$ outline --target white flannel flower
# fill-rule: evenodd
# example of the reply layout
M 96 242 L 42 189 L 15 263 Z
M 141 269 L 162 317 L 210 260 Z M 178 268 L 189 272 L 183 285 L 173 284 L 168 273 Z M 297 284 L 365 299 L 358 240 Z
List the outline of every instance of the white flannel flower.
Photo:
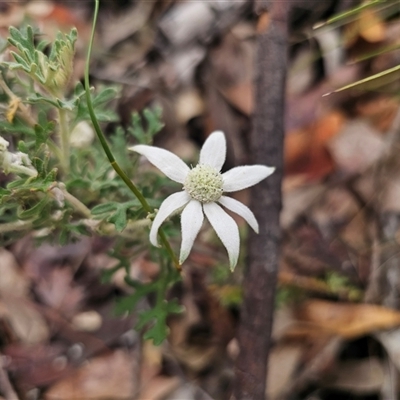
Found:
M 236 266 L 239 254 L 240 243 L 238 226 L 232 217 L 226 213 L 220 205 L 241 216 L 258 234 L 258 224 L 254 215 L 248 207 L 233 198 L 224 196 L 223 192 L 235 192 L 253 186 L 273 173 L 275 168 L 262 165 L 242 166 L 234 168 L 224 173 L 220 172 L 226 157 L 226 140 L 223 132 L 215 131 L 206 140 L 200 152 L 200 157 L 198 165 L 191 169 L 176 155 L 164 149 L 146 145 L 137 145 L 129 148 L 145 157 L 168 177 L 177 182 L 183 184 L 183 190 L 171 195 L 164 200 L 153 222 L 150 233 L 150 241 L 154 246 L 158 246 L 158 231 L 162 223 L 173 213 L 184 206 L 181 216 L 182 241 L 179 261 L 181 265 L 186 260 L 203 223 L 205 214 L 211 225 L 226 248 L 229 256 L 231 270 Z

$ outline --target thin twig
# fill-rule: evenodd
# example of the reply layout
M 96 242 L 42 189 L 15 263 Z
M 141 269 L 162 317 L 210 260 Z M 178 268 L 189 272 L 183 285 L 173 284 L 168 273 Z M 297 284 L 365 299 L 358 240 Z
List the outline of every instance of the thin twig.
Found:
M 3 395 L 5 398 L 5 400 L 19 400 L 18 396 L 13 387 L 12 386 L 7 373 L 3 365 L 3 358 L 4 357 L 0 356 L 0 391 Z
M 0 86 L 3 90 L 5 94 L 9 97 L 11 101 L 16 101 L 20 110 L 21 114 L 21 116 L 29 125 L 33 127 L 37 123 L 32 117 L 28 107 L 23 103 L 19 97 L 15 95 L 5 82 L 3 77 L 1 73 L 0 76 Z
M 70 203 L 74 208 L 77 211 L 82 215 L 87 218 L 91 218 L 91 213 L 90 209 L 85 206 L 82 202 L 66 190 L 65 185 L 61 183 L 59 183 L 57 187 L 60 189 L 66 201 Z
M 32 228 L 33 220 L 16 220 L 18 221 L 8 222 L 0 224 L 0 234 L 5 233 L 19 231 L 27 230 Z
M 277 277 L 280 235 L 279 215 L 281 208 L 281 184 L 283 169 L 284 106 L 288 40 L 288 18 L 289 2 L 270 2 L 269 16 L 270 20 L 267 30 L 259 35 L 257 47 L 256 70 L 256 106 L 252 141 L 253 155 L 256 163 L 275 166 L 276 170 L 272 176 L 259 184 L 252 192 L 252 206 L 260 226 L 260 235 L 252 233 L 249 237 L 248 263 L 244 279 L 244 297 L 238 334 L 240 353 L 236 362 L 234 392 L 234 398 L 238 400 L 260 400 L 265 398 L 265 391 L 268 356 L 271 343 L 271 333 Z

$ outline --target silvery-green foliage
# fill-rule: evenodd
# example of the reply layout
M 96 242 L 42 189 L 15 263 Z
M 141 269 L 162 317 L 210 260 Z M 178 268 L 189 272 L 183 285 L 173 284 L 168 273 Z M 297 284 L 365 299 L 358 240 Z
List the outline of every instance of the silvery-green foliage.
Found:
M 21 30 L 11 27 L 9 31 L 9 43 L 17 48 L 18 52 L 10 51 L 15 61 L 8 64 L 10 69 L 22 69 L 45 88 L 55 93 L 64 90 L 70 79 L 73 71 L 74 46 L 77 38 L 77 29 L 72 29 L 70 33 L 65 35 L 59 32 L 48 56 L 43 51 L 49 43 L 42 41 L 35 45 L 33 28 L 27 25 L 26 29 Z
M 37 240 L 60 244 L 79 239 L 84 235 L 105 235 L 114 237 L 115 246 L 111 254 L 120 261 L 112 272 L 124 267 L 129 273 L 130 258 L 148 248 L 149 244 L 147 237 L 150 221 L 146 212 L 124 183 L 115 173 L 94 134 L 84 88 L 81 83 L 72 84 L 74 54 L 77 32 L 74 28 L 69 34 L 58 34 L 53 44 L 40 41 L 40 34 L 29 26 L 22 29 L 10 27 L 9 47 L 4 49 L 5 53 L 3 58 L 9 61 L 0 63 L 0 202 L 0 245 L 9 244 L 29 233 Z M 129 176 L 134 176 L 148 203 L 153 207 L 160 206 L 159 194 L 165 183 L 165 179 L 155 174 L 140 176 L 136 171 L 137 157 L 127 151 L 127 145 L 136 143 L 147 144 L 152 142 L 154 136 L 162 127 L 160 110 L 145 110 L 142 117 L 136 113 L 132 115 L 132 126 L 125 130 L 118 126 L 118 118 L 112 107 L 113 101 L 118 97 L 119 91 L 117 87 L 105 86 L 91 92 L 95 116 L 103 123 L 112 122 L 116 128 L 109 138 L 110 146 L 118 162 Z M 139 319 L 140 329 L 146 328 L 148 337 L 159 343 L 165 338 L 167 331 L 165 321 L 168 314 L 180 310 L 176 303 L 164 302 L 166 290 L 179 277 L 161 248 L 150 252 L 158 262 L 164 263 L 164 271 L 156 281 L 145 285 L 135 281 L 127 281 L 135 290 L 134 297 L 121 302 L 120 309 L 131 311 L 141 297 L 153 293 L 158 300 L 153 309 L 144 312 Z M 171 234 L 179 232 L 173 228 Z

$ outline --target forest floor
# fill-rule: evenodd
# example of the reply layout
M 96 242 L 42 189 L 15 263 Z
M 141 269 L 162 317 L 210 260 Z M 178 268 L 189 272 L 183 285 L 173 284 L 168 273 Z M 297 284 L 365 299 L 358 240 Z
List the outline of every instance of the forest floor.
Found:
M 398 1 L 379 3 L 329 22 L 329 18 L 348 9 L 350 2 L 332 0 L 323 6 L 295 11 L 291 28 L 290 62 L 287 82 L 284 197 L 282 215 L 282 246 L 272 351 L 269 362 L 268 395 L 270 400 L 396 400 L 398 391 L 400 364 L 400 157 L 399 72 L 387 75 L 345 91 L 334 90 L 399 65 L 400 9 Z M 233 275 L 228 270 L 225 252 L 206 225 L 186 265 L 182 281 L 171 290 L 186 310 L 169 320 L 169 339 L 157 347 L 134 330 L 136 311 L 122 317 L 115 314 L 115 300 L 130 292 L 121 269 L 105 284 L 101 278 L 116 262 L 108 253 L 113 244 L 112 238 L 90 237 L 65 246 L 35 245 L 31 235 L 0 248 L 0 400 L 55 400 L 114 399 L 161 400 L 228 399 L 233 378 L 233 364 L 239 348 L 234 334 L 239 318 L 242 273 L 245 266 L 245 255 Z M 132 112 L 157 105 L 162 107 L 164 128 L 155 138 L 155 145 L 169 149 L 184 159 L 193 159 L 210 132 L 223 129 L 229 142 L 226 168 L 253 163 L 249 145 L 253 108 L 254 54 L 257 34 L 268 24 L 268 14 L 256 15 L 249 1 L 120 1 L 101 2 L 91 73 L 92 85 L 120 85 L 123 94 L 114 103 L 121 125 L 128 126 Z M 0 3 L 0 37 L 7 38 L 9 25 L 20 26 L 27 21 L 36 26 L 51 40 L 59 29 L 66 31 L 76 25 L 79 34 L 75 65 L 75 80 L 82 80 L 92 15 L 92 2 L 34 1 Z M 132 276 L 151 281 L 159 269 L 144 252 L 130 264 Z M 238 192 L 237 198 L 248 204 L 249 192 Z M 247 226 L 238 218 L 243 233 Z

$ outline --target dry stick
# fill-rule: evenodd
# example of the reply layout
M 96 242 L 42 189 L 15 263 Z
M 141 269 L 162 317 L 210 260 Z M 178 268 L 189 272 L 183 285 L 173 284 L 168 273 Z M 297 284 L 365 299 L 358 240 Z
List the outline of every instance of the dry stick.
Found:
M 279 215 L 281 208 L 281 183 L 283 170 L 284 101 L 287 58 L 288 26 L 288 17 L 289 1 L 271 1 L 269 12 L 270 21 L 267 30 L 259 35 L 257 46 L 256 71 L 256 105 L 252 143 L 253 155 L 256 163 L 271 165 L 276 167 L 275 173 L 258 185 L 252 192 L 252 208 L 260 225 L 260 235 L 253 234 L 249 235 L 249 244 L 248 261 L 244 279 L 244 298 L 238 335 L 240 350 L 235 369 L 234 400 L 264 400 L 265 392 L 268 355 L 271 342 L 271 333 L 277 277 L 280 237 Z
M 8 375 L 4 367 L 3 366 L 2 356 L 0 356 L 0 391 L 3 395 L 6 400 L 18 400 L 18 397 L 9 380 Z

